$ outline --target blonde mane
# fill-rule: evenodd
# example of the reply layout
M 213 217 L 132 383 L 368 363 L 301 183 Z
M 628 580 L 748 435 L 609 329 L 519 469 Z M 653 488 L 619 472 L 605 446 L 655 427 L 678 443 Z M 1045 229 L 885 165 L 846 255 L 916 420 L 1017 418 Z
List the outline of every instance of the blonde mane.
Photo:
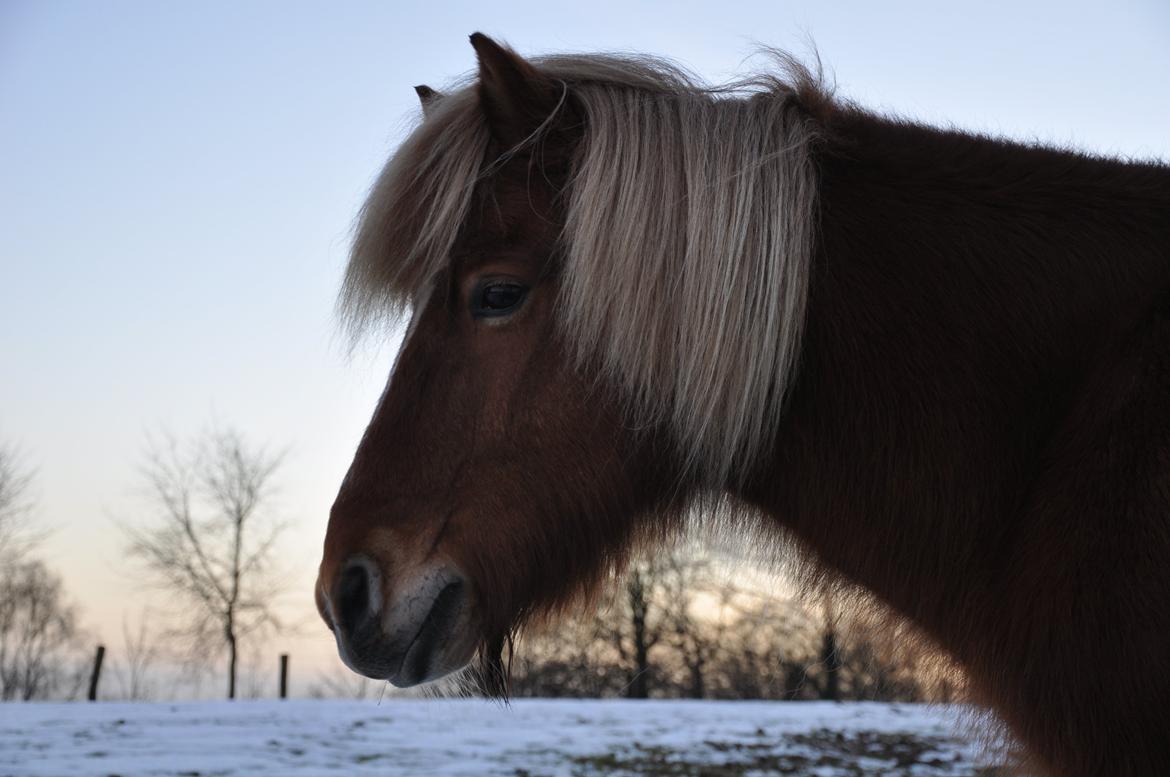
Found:
M 796 97 L 820 94 L 819 78 L 783 54 L 784 78 L 764 75 L 720 87 L 707 87 L 670 62 L 645 56 L 580 55 L 534 58 L 531 64 L 563 86 L 585 113 L 583 136 L 572 165 L 563 242 L 565 261 L 558 315 L 561 330 L 579 362 L 599 364 L 627 399 L 632 425 L 665 424 L 672 430 L 687 469 L 711 485 L 722 486 L 733 472 L 747 473 L 775 439 L 783 402 L 795 372 L 802 335 L 816 207 L 815 175 L 808 147 L 816 129 Z M 431 279 L 447 264 L 454 239 L 467 216 L 475 186 L 496 164 L 486 159 L 490 135 L 472 80 L 466 80 L 428 106 L 426 117 L 385 165 L 360 214 L 339 306 L 354 331 L 400 317 L 424 298 Z

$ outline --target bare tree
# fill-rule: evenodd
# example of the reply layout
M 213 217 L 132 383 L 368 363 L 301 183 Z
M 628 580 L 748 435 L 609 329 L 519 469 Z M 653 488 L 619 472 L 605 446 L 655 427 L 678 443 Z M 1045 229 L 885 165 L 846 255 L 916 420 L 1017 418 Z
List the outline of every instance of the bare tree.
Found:
M 614 630 L 614 643 L 625 663 L 629 666 L 630 676 L 627 692 L 628 698 L 647 698 L 649 694 L 650 671 L 649 652 L 660 640 L 664 631 L 664 625 L 655 615 L 654 607 L 657 584 L 657 568 L 650 562 L 639 562 L 631 565 L 623 587 L 627 630 Z
M 727 586 L 717 587 L 712 579 L 712 561 L 695 546 L 683 552 L 675 551 L 666 555 L 660 562 L 661 586 L 661 599 L 666 625 L 666 640 L 681 663 L 685 676 L 681 684 L 684 695 L 693 698 L 705 698 L 707 694 L 708 671 L 724 638 L 727 623 L 725 617 L 733 592 Z M 708 603 L 706 618 L 697 614 L 695 600 L 703 593 L 713 600 Z
M 120 687 L 122 698 L 135 701 L 152 699 L 155 694 L 155 685 L 151 675 L 154 666 L 161 654 L 161 649 L 155 634 L 149 626 L 154 618 L 149 609 L 144 609 L 138 618 L 137 629 L 132 629 L 127 619 L 123 616 L 122 631 L 122 646 L 121 655 L 110 661 L 110 668 Z
M 30 550 L 36 538 L 29 530 L 27 519 L 31 504 L 28 493 L 31 483 L 31 474 L 20 466 L 18 451 L 12 446 L 0 444 L 0 569 L 14 567 Z
M 185 601 L 179 632 L 196 660 L 226 649 L 228 662 L 228 699 L 236 698 L 241 640 L 264 630 L 280 628 L 274 607 L 281 588 L 275 569 L 275 546 L 287 524 L 274 520 L 269 511 L 273 482 L 282 457 L 249 447 L 239 431 L 215 430 L 185 447 L 169 436 L 163 445 L 150 444 L 143 473 L 152 510 L 148 523 L 128 529 L 131 553 L 139 559 L 156 583 Z
M 662 585 L 661 566 L 656 560 L 643 558 L 630 563 L 623 579 L 610 599 L 609 614 L 602 629 L 617 652 L 627 676 L 625 695 L 629 698 L 649 698 L 654 668 L 649 654 L 665 636 L 667 625 L 660 603 L 660 590 Z
M 721 619 L 725 619 L 713 662 L 712 681 L 709 685 L 710 695 L 720 698 L 806 699 L 811 689 L 808 676 L 809 667 L 816 662 L 814 639 L 816 632 L 809 616 L 798 600 L 778 598 L 766 592 L 738 587 L 730 582 L 720 587 Z
M 666 668 L 655 660 L 664 657 L 669 622 L 664 593 L 668 563 L 660 557 L 641 557 L 632 561 L 621 575 L 614 575 L 604 586 L 595 607 L 579 613 L 570 613 L 558 621 L 555 630 L 538 627 L 520 636 L 512 662 L 511 693 L 521 696 L 573 697 L 624 696 L 630 698 L 648 698 L 653 691 L 658 696 L 665 690 Z
M 61 579 L 39 561 L 22 561 L 0 572 L 0 699 L 7 701 L 41 699 L 61 694 L 69 695 L 77 690 L 79 677 L 75 663 L 78 632 L 76 610 L 65 601 Z
M 833 590 L 828 586 L 821 595 L 824 613 L 820 657 L 820 663 L 823 670 L 820 694 L 821 700 L 836 701 L 841 700 L 841 683 L 842 657 L 838 637 L 838 614 Z
M 709 656 L 709 644 L 701 634 L 702 630 L 692 611 L 692 599 L 704 582 L 702 575 L 708 562 L 692 548 L 672 548 L 652 556 L 639 557 L 630 563 L 619 583 L 610 593 L 596 630 L 611 643 L 628 677 L 623 694 L 630 698 L 648 698 L 654 685 L 665 691 L 665 667 L 662 661 L 653 661 L 652 650 L 660 659 L 667 648 L 684 651 L 692 690 L 697 686 L 701 696 L 705 663 Z
M 518 696 L 595 698 L 623 695 L 627 692 L 628 673 L 612 643 L 613 632 L 607 622 L 608 610 L 593 610 L 579 613 L 571 613 L 558 620 L 554 628 L 547 624 L 524 633 L 517 642 L 512 660 L 512 676 L 509 687 L 511 693 Z
M 76 692 L 79 680 L 78 667 L 75 663 L 78 633 L 76 609 L 65 601 L 61 579 L 41 562 L 28 557 L 40 538 L 29 526 L 31 473 L 21 466 L 16 448 L 0 444 L 0 700 L 36 699 Z

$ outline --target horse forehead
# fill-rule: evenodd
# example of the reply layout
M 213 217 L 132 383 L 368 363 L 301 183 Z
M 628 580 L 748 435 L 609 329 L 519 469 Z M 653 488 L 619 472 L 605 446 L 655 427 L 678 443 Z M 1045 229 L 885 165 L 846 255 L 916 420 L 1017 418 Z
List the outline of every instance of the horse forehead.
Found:
M 557 221 L 557 192 L 561 187 L 545 175 L 537 160 L 518 157 L 507 162 L 497 171 L 482 182 L 477 192 L 478 207 L 474 208 L 474 226 L 484 233 L 498 233 L 500 237 L 514 239 L 521 235 L 533 232 L 547 231 L 551 221 Z
M 456 270 L 472 270 L 487 262 L 503 260 L 522 264 L 545 259 L 555 246 L 562 227 L 558 215 L 549 208 L 543 208 L 532 199 L 521 194 L 501 198 L 478 211 L 477 217 L 466 226 L 452 253 L 451 267 Z

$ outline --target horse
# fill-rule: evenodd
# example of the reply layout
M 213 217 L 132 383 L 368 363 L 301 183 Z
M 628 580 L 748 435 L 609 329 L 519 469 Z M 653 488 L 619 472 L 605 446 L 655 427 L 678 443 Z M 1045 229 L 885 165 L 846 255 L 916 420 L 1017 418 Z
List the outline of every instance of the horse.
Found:
M 1053 775 L 1152 774 L 1170 771 L 1170 228 L 1170 169 L 1165 163 L 1104 158 L 884 117 L 837 96 L 818 70 L 777 52 L 777 67 L 724 86 L 708 86 L 667 60 L 641 55 L 557 55 L 527 59 L 482 34 L 474 34 L 477 70 L 444 92 L 420 85 L 421 121 L 385 165 L 360 213 L 338 305 L 353 332 L 371 332 L 410 316 L 399 356 L 331 510 L 314 598 L 346 664 L 363 674 L 408 687 L 477 666 L 487 691 L 506 693 L 502 653 L 518 630 L 573 608 L 636 549 L 664 541 L 695 520 L 765 540 L 762 547 L 795 545 L 822 578 L 858 587 L 919 628 L 966 669 L 978 701 L 991 709 L 1027 750 L 1030 768 Z

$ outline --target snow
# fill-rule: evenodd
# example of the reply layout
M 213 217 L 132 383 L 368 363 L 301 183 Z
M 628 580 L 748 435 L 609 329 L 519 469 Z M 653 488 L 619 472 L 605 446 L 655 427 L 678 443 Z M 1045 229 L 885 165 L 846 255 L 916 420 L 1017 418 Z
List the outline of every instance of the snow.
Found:
M 800 775 L 973 775 L 991 759 L 972 743 L 974 717 L 967 708 L 908 704 L 575 700 L 517 700 L 508 705 L 473 699 L 389 699 L 382 701 L 283 701 L 158 703 L 54 703 L 0 704 L 0 775 L 51 777 L 77 776 L 200 775 L 534 775 L 691 774 L 704 765 L 724 765 L 720 774 L 762 774 L 787 768 Z

